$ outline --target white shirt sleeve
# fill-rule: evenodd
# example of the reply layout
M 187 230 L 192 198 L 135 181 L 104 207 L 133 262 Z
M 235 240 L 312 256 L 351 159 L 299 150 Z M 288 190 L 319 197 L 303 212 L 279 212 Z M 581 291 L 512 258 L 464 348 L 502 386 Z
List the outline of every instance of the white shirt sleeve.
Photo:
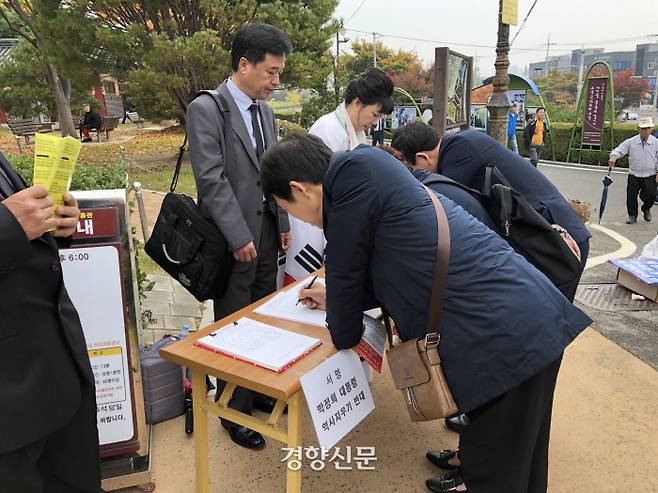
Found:
M 619 158 L 624 156 L 628 154 L 630 148 L 630 144 L 631 140 L 635 137 L 631 137 L 633 138 L 628 139 L 623 142 L 616 148 L 610 153 L 610 157 L 615 157 Z
M 346 150 L 349 148 L 349 138 L 346 131 L 340 124 L 340 122 L 332 112 L 319 118 L 312 126 L 309 130 L 309 134 L 314 135 L 322 139 L 325 144 L 334 152 Z

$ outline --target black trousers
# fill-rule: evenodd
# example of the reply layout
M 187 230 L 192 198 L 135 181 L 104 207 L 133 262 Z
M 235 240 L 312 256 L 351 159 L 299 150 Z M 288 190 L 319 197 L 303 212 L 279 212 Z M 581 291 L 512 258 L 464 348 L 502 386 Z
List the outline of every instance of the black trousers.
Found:
M 462 476 L 470 493 L 543 493 L 547 491 L 548 455 L 554 388 L 561 361 L 561 357 L 541 372 L 499 397 L 468 413 L 470 423 L 460 435 L 459 455 L 461 462 Z
M 642 208 L 643 212 L 650 210 L 656 199 L 657 191 L 656 174 L 648 177 L 638 177 L 628 174 L 627 191 L 627 210 L 629 216 L 638 216 L 638 193 L 643 203 Z
M 38 441 L 14 451 L 0 455 L 0 493 L 102 493 L 101 486 L 98 434 L 96 423 L 96 408 L 95 389 L 89 382 L 81 379 L 81 401 L 78 410 L 65 426 Z
M 380 131 L 373 131 L 372 134 L 372 145 L 375 146 L 379 144 L 383 145 L 384 141 L 384 131 L 382 130 Z
M 257 257 L 254 261 L 247 263 L 236 262 L 233 269 L 226 293 L 222 298 L 214 301 L 214 316 L 216 321 L 221 319 L 270 294 L 276 290 L 276 279 L 278 263 L 278 241 L 275 225 L 276 219 L 272 213 L 267 210 L 263 215 L 260 243 L 256 245 Z M 238 386 L 234 391 L 229 407 L 250 415 L 253 408 L 254 395 L 258 396 L 262 395 Z M 218 400 L 227 382 L 217 379 L 217 387 L 216 400 Z M 231 427 L 234 423 L 221 419 L 223 427 Z

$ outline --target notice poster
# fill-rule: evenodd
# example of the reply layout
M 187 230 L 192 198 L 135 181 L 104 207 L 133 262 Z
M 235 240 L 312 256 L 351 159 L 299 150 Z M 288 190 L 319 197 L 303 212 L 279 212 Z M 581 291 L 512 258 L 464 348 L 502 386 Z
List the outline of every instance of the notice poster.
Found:
M 602 132 L 605 120 L 605 106 L 608 78 L 593 78 L 588 80 L 583 129 L 583 144 L 601 146 Z
M 78 312 L 84 330 L 91 366 L 95 377 L 97 406 L 97 423 L 101 445 L 111 444 L 131 440 L 135 435 L 130 370 L 126 337 L 126 324 L 119 252 L 119 243 L 95 246 L 65 249 L 60 250 L 60 257 L 65 285 L 72 301 Z

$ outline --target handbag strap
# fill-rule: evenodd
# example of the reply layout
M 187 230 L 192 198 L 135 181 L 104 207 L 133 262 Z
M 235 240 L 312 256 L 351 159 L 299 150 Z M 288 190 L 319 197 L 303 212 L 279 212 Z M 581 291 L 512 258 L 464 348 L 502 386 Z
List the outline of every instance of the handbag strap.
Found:
M 224 140 L 225 145 L 223 150 L 224 162 L 232 162 L 232 146 L 228 145 L 231 129 L 231 125 L 226 125 L 226 121 L 230 118 L 230 108 L 224 96 L 213 90 L 202 90 L 197 92 L 194 99 L 204 94 L 211 96 L 215 103 L 223 120 Z M 183 144 L 180 147 L 175 169 L 170 188 L 171 194 L 175 191 L 178 181 L 184 153 L 187 147 L 188 136 L 186 131 Z
M 450 251 L 450 234 L 447 217 L 444 209 L 439 200 L 429 188 L 423 185 L 433 204 L 437 220 L 437 249 L 435 269 L 431 294 L 430 299 L 430 311 L 428 318 L 427 335 L 435 333 L 440 335 L 444 301 L 444 293 L 447 281 L 447 277 Z M 393 347 L 392 332 L 389 316 L 387 312 L 383 309 L 383 316 L 390 347 Z

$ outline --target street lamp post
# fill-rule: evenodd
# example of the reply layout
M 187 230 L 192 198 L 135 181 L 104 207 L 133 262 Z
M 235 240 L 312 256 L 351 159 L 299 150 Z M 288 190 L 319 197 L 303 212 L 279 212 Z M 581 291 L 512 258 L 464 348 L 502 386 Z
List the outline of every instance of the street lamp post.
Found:
M 507 94 L 509 82 L 508 72 L 509 62 L 509 25 L 502 23 L 502 0 L 500 0 L 499 9 L 498 39 L 496 48 L 495 77 L 493 83 L 493 95 L 487 107 L 490 114 L 490 136 L 505 146 L 507 145 L 507 124 L 508 114 L 510 107 L 510 101 Z

